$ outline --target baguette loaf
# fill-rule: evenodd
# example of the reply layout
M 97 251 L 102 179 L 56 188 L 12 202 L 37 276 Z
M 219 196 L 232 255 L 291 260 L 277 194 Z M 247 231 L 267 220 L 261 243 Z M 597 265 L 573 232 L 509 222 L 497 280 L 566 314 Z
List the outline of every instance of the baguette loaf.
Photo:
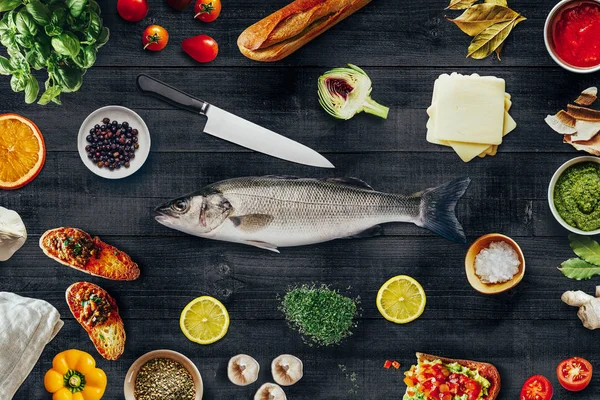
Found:
M 457 363 L 470 369 L 479 371 L 479 374 L 488 380 L 491 385 L 488 390 L 488 395 L 482 400 L 496 400 L 499 394 L 501 386 L 501 380 L 500 375 L 497 369 L 494 365 L 488 363 L 466 360 L 452 359 L 421 353 L 415 353 L 419 362 L 424 361 L 431 361 L 440 360 L 445 364 Z
M 247 28 L 239 37 L 237 42 L 240 50 L 246 57 L 258 61 L 269 62 L 281 60 L 316 37 L 370 2 L 372 0 L 297 0 Z

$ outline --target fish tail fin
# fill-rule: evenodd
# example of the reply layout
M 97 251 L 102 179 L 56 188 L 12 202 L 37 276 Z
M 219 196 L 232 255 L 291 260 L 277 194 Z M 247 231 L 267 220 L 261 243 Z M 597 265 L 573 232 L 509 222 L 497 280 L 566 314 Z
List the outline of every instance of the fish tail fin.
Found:
M 458 201 L 464 194 L 471 181 L 471 178 L 458 178 L 434 188 L 427 189 L 421 193 L 420 214 L 416 224 L 433 232 L 449 240 L 462 243 L 466 243 L 466 238 L 462 227 L 455 214 L 455 208 Z

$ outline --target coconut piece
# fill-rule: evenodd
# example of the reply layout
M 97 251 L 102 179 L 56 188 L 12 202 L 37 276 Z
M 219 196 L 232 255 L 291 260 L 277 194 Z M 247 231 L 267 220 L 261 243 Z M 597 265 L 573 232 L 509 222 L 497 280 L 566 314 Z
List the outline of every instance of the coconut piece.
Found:
M 591 121 L 577 120 L 575 128 L 577 132 L 575 134 L 571 135 L 570 140 L 574 142 L 587 141 L 593 138 L 600 130 L 600 121 L 598 122 Z
M 584 106 L 589 106 L 594 103 L 597 99 L 598 90 L 597 87 L 591 87 L 586 89 L 585 89 L 581 94 L 574 102 L 579 105 Z
M 298 382 L 303 376 L 303 365 L 302 361 L 293 355 L 283 354 L 273 360 L 271 366 L 272 374 L 275 382 L 282 386 L 290 386 Z
M 560 134 L 567 135 L 572 135 L 577 133 L 577 132 L 574 126 L 572 127 L 564 123 L 559 116 L 562 112 L 568 115 L 564 110 L 562 110 L 555 115 L 549 115 L 545 118 L 545 122 L 556 132 Z
M 556 115 L 556 117 L 560 122 L 569 127 L 574 128 L 576 127 L 576 123 L 577 121 L 575 117 L 574 117 L 566 111 L 562 110 L 560 110 Z
M 592 121 L 600 121 L 600 111 L 584 107 L 581 107 L 569 104 L 567 108 L 569 115 L 573 117 L 577 120 Z
M 271 383 L 265 383 L 259 388 L 254 397 L 254 400 L 287 400 L 285 393 L 282 388 L 278 385 Z
M 591 140 L 580 142 L 573 142 L 570 135 L 563 136 L 563 141 L 572 145 L 575 149 L 586 152 L 593 155 L 600 156 L 600 135 L 594 136 Z
M 260 367 L 257 361 L 253 358 L 245 354 L 238 354 L 230 359 L 228 365 L 227 372 L 229 380 L 234 384 L 240 386 L 245 386 L 255 382 L 258 378 Z

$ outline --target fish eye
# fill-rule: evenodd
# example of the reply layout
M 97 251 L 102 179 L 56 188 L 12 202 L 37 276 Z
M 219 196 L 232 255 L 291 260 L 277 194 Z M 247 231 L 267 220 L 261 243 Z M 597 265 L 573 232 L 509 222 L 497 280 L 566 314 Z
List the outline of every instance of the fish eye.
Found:
M 172 205 L 172 208 L 176 211 L 181 212 L 186 211 L 188 205 L 186 200 L 184 199 L 179 199 L 175 201 L 174 201 Z

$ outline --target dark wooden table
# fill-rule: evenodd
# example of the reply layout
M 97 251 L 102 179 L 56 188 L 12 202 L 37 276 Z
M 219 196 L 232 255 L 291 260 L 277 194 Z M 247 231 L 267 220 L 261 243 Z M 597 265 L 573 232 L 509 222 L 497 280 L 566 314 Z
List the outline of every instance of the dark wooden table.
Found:
M 286 4 L 287 0 L 260 2 L 226 0 L 219 21 L 208 25 L 192 20 L 192 9 L 177 13 L 160 0 L 151 0 L 149 17 L 133 25 L 116 15 L 115 0 L 101 2 L 105 24 L 111 29 L 111 40 L 99 53 L 97 64 L 87 72 L 80 92 L 63 95 L 63 106 L 25 106 L 22 95 L 11 92 L 8 77 L 0 77 L 0 112 L 15 112 L 32 119 L 42 129 L 47 145 L 47 163 L 36 180 L 21 190 L 0 193 L 0 205 L 19 211 L 31 237 L 11 261 L 0 264 L 0 290 L 50 301 L 60 312 L 66 325 L 48 347 L 14 399 L 33 400 L 49 398 L 43 387 L 43 376 L 56 353 L 73 347 L 93 353 L 110 380 L 105 399 L 122 399 L 124 375 L 134 359 L 151 350 L 165 348 L 183 352 L 196 363 L 205 381 L 205 399 L 251 399 L 260 383 L 271 381 L 269 362 L 280 353 L 293 353 L 305 362 L 305 379 L 286 390 L 289 399 L 400 399 L 405 389 L 402 372 L 382 369 L 385 359 L 398 359 L 408 369 L 416 351 L 491 362 L 499 368 L 503 382 L 500 400 L 516 400 L 524 379 L 541 372 L 553 381 L 556 399 L 599 399 L 600 377 L 584 393 L 570 394 L 558 386 L 554 369 L 563 358 L 581 355 L 600 367 L 600 333 L 584 330 L 573 309 L 559 301 L 564 290 L 581 289 L 592 294 L 597 281 L 577 282 L 565 278 L 555 267 L 572 255 L 565 232 L 553 219 L 547 204 L 546 191 L 551 175 L 561 163 L 579 154 L 543 123 L 545 115 L 561 109 L 584 88 L 598 84 L 598 75 L 576 75 L 558 68 L 545 52 L 542 24 L 554 1 L 512 1 L 511 6 L 528 17 L 508 38 L 501 61 L 465 59 L 469 38 L 444 18 L 445 0 L 408 2 L 377 0 L 290 57 L 278 63 L 260 64 L 242 57 L 236 46 L 237 35 L 247 26 Z M 494 297 L 477 294 L 466 281 L 463 262 L 468 245 L 455 244 L 409 224 L 386 225 L 383 238 L 335 241 L 314 246 L 282 249 L 281 255 L 246 246 L 200 239 L 168 229 L 153 221 L 151 209 L 164 201 L 225 178 L 267 174 L 359 177 L 382 191 L 410 193 L 464 175 L 474 180 L 457 210 L 470 242 L 483 233 L 502 232 L 519 241 L 528 265 L 524 281 L 512 292 Z M 430 105 L 433 82 L 439 74 L 456 71 L 504 77 L 514 103 L 511 112 L 519 127 L 505 139 L 497 155 L 465 164 L 451 150 L 425 142 L 426 108 Z M 305 167 L 255 153 L 201 133 L 204 119 L 137 93 L 134 78 L 143 71 L 223 108 L 286 135 L 320 151 L 338 167 L 335 171 Z M 91 111 L 111 103 L 133 108 L 146 120 L 152 135 L 152 153 L 141 171 L 126 179 L 114 181 L 99 178 L 84 167 L 77 152 L 76 137 L 80 124 Z M 320 281 L 361 297 L 363 311 L 354 335 L 336 348 L 310 348 L 284 322 L 277 298 L 290 285 Z M 60 226 L 76 226 L 99 236 L 129 253 L 143 271 L 136 282 L 115 282 L 88 276 L 49 260 L 38 247 L 37 240 L 45 230 Z M 80 279 L 98 283 L 116 297 L 126 324 L 127 341 L 124 355 L 117 361 L 105 361 L 97 354 L 83 329 L 72 317 L 64 300 L 64 290 Z M 362 114 L 349 121 L 334 120 L 317 105 L 316 80 L 323 71 L 350 62 L 365 68 L 373 80 L 373 98 L 391 108 L 388 121 Z M 385 322 L 375 307 L 375 294 L 385 279 L 403 273 L 419 279 L 427 293 L 427 307 L 422 317 L 406 326 Z M 214 295 L 226 304 L 232 320 L 227 337 L 206 347 L 189 342 L 180 331 L 178 319 L 183 306 L 198 295 Z M 258 383 L 240 389 L 226 379 L 226 361 L 240 351 L 254 356 L 263 366 Z M 214 62 L 200 66 L 179 49 L 182 39 L 206 32 L 219 42 L 220 54 Z M 168 28 L 171 38 L 167 49 L 157 54 L 141 51 L 141 31 L 152 22 Z M 345 375 L 355 373 L 356 383 Z

